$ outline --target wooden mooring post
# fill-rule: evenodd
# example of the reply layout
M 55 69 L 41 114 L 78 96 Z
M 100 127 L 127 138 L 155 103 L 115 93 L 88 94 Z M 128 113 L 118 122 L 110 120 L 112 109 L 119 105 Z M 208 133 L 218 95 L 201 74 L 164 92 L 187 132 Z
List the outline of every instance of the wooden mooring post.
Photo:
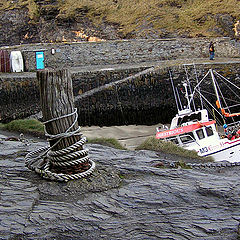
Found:
M 68 128 L 73 124 L 76 116 L 73 115 L 68 117 L 58 118 L 62 116 L 68 115 L 74 112 L 74 101 L 72 84 L 72 80 L 68 70 L 64 70 L 54 71 L 37 71 L 37 77 L 39 82 L 40 88 L 40 98 L 42 109 L 43 119 L 46 123 L 45 125 L 47 133 L 51 135 L 57 135 L 55 134 L 65 133 Z M 59 150 L 67 147 L 80 140 L 82 136 L 69 136 L 61 139 L 53 148 L 53 150 Z M 50 146 L 53 146 L 59 138 L 55 139 L 49 139 Z M 78 129 L 78 122 L 75 122 L 74 126 L 72 127 L 71 131 L 74 131 Z M 59 119 L 54 121 L 50 121 L 51 119 L 55 119 Z
M 74 101 L 71 75 L 67 69 L 52 71 L 46 70 L 37 72 L 37 77 L 39 81 L 40 89 L 40 102 L 41 102 L 43 118 L 45 126 L 45 134 L 48 139 L 50 146 L 47 150 L 43 149 L 32 153 L 26 156 L 26 165 L 31 169 L 42 175 L 42 176 L 53 180 L 66 181 L 84 177 L 92 173 L 95 167 L 95 163 L 88 158 L 88 150 L 82 148 L 86 140 L 82 136 L 77 120 L 77 109 L 74 108 Z M 39 156 L 43 156 L 43 161 L 37 164 L 32 159 L 38 152 L 44 152 Z

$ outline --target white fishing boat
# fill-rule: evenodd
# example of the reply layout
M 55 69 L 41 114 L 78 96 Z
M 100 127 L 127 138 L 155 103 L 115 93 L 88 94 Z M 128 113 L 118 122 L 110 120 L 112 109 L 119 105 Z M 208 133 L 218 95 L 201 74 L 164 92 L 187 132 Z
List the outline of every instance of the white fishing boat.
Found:
M 191 85 L 189 79 L 183 84 L 184 90 L 183 90 L 187 103 L 186 108 L 182 107 L 182 106 L 178 90 L 174 85 L 171 77 L 171 80 L 175 99 L 178 111 L 177 115 L 173 118 L 169 130 L 165 127 L 158 127 L 157 129 L 156 138 L 158 139 L 170 141 L 188 150 L 196 150 L 199 156 L 205 157 L 210 156 L 216 161 L 240 162 L 240 122 L 234 120 L 240 116 L 240 113 L 231 113 L 230 110 L 231 107 L 236 110 L 240 105 L 240 98 L 236 95 L 240 88 L 214 70 L 210 69 L 201 81 L 197 81 L 194 88 Z M 216 102 L 213 106 L 201 92 L 201 86 L 208 76 L 212 82 L 212 85 L 215 93 L 216 99 L 215 97 Z M 216 78 L 219 78 L 223 81 L 227 82 L 231 86 L 227 91 L 233 91 L 235 100 L 235 104 L 231 106 L 227 106 L 227 100 L 223 97 L 222 92 Z M 222 131 L 217 131 L 220 127 L 215 123 L 220 121 L 218 120 L 215 115 L 221 116 L 221 121 L 223 126 Z M 196 110 L 196 103 L 195 98 L 197 94 L 198 98 L 198 103 L 202 106 Z M 214 114 L 209 115 L 209 109 L 206 105 L 210 105 Z M 228 119 L 232 119 L 232 123 L 228 123 Z M 209 118 L 214 115 L 213 119 Z

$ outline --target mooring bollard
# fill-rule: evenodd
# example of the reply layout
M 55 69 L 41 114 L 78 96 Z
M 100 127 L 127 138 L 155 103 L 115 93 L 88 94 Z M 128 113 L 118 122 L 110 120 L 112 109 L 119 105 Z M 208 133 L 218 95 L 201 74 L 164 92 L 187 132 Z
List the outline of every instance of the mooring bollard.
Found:
M 45 134 L 51 147 L 42 148 L 26 155 L 26 166 L 40 174 L 45 178 L 53 180 L 66 181 L 77 179 L 87 176 L 92 173 L 95 167 L 95 163 L 88 158 L 88 150 L 82 148 L 87 139 L 82 136 L 77 120 L 78 118 L 77 109 L 74 108 L 74 101 L 71 76 L 68 70 L 64 69 L 65 70 L 51 71 L 38 71 L 37 76 L 40 87 L 40 99 L 42 108 L 43 118 L 45 126 Z

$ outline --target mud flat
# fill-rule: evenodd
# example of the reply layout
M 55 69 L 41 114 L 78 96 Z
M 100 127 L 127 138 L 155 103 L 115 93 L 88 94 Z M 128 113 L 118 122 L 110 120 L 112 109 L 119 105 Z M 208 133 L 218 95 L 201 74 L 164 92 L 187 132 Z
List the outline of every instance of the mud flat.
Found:
M 102 127 L 95 126 L 89 127 L 83 127 L 82 129 L 82 133 L 88 138 L 94 138 L 98 137 L 103 138 L 114 138 L 118 140 L 123 146 L 130 150 L 133 150 L 143 142 L 149 137 L 151 136 L 155 136 L 156 132 L 156 127 L 160 125 L 149 126 L 143 125 L 129 125 L 128 126 L 124 126 Z

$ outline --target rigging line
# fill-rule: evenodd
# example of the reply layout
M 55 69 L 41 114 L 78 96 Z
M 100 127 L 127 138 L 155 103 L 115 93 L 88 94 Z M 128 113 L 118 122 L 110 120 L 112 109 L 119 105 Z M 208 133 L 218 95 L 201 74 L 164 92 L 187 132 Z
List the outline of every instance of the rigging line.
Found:
M 217 96 L 213 93 L 209 92 L 205 90 L 201 90 L 201 92 L 214 96 Z M 231 101 L 235 103 L 239 103 L 240 102 L 229 98 L 227 98 L 225 97 L 226 100 Z M 231 107 L 230 105 L 229 109 Z M 235 106 L 237 106 L 236 104 Z M 225 107 L 224 109 L 226 109 Z
M 177 94 L 178 100 L 180 104 L 181 110 L 183 109 L 182 104 L 180 98 L 179 92 L 177 88 L 177 86 L 175 89 Z
M 199 82 L 198 75 L 196 69 L 195 63 L 193 64 L 194 68 L 194 73 L 196 77 L 197 83 L 198 85 Z M 200 97 L 201 107 L 203 110 L 203 101 L 201 96 Z M 200 86 L 198 86 L 198 90 L 201 91 L 201 90 Z
M 218 82 L 216 80 L 216 84 L 219 91 L 222 96 L 224 102 L 227 107 L 228 110 L 231 115 L 231 112 L 229 108 L 223 95 L 219 86 Z M 234 123 L 234 117 L 232 116 L 231 118 Z
M 219 118 L 217 116 L 216 118 L 215 110 L 210 108 L 209 105 L 208 107 L 206 103 L 206 110 L 207 108 L 209 113 L 210 111 L 215 118 L 216 122 L 218 125 L 222 125 L 222 124 Z M 225 123 L 224 118 L 222 118 L 224 123 Z
M 202 82 L 203 82 L 210 72 L 209 70 L 202 79 L 195 87 L 191 98 L 190 101 L 191 102 L 195 93 L 197 91 L 198 85 L 199 87 Z
M 206 103 L 205 106 L 205 107 L 209 113 L 211 113 L 215 119 L 217 124 L 220 125 L 222 125 L 220 120 L 219 119 L 218 117 L 217 119 L 214 109 L 212 109 L 208 106 L 207 105 Z
M 240 97 L 239 97 L 237 93 L 236 95 L 236 92 L 231 89 L 233 88 L 231 88 L 223 81 L 222 81 L 225 86 L 239 99 L 240 99 Z
M 235 107 L 240 106 L 240 104 L 236 104 L 228 107 L 230 108 L 228 109 Z M 225 109 L 224 107 L 223 109 Z
M 186 70 L 186 65 L 184 65 L 184 69 L 185 69 L 186 76 L 190 91 L 190 97 L 193 93 L 192 92 L 192 90 L 190 82 L 188 75 L 187 68 Z M 195 103 L 193 98 L 192 104 L 193 102 L 194 111 L 196 111 L 196 108 Z M 189 107 L 190 109 L 190 104 Z
M 225 103 L 227 110 L 228 108 L 229 110 L 228 105 L 225 99 L 221 90 L 217 81 L 215 81 L 218 91 L 219 91 L 222 98 L 224 102 L 224 105 Z M 230 113 L 231 113 L 231 112 L 230 111 Z
M 213 110 L 206 104 L 208 103 L 203 102 L 204 107 L 206 108 L 208 112 L 213 113 Z M 221 122 L 218 117 L 216 117 L 216 121 L 218 125 L 221 125 Z M 200 94 L 196 96 L 200 99 L 200 97 L 205 98 L 203 95 L 201 97 L 201 92 L 199 92 Z M 214 109 L 214 106 L 213 109 L 217 111 L 218 114 L 222 117 L 222 116 L 219 112 L 218 110 Z M 207 102 L 208 102 L 208 100 L 204 100 Z M 207 104 L 212 105 L 210 103 Z
M 220 93 L 227 108 L 230 114 L 231 114 L 231 112 L 229 108 L 223 95 L 221 90 L 217 81 L 215 79 L 217 87 Z M 231 118 L 234 123 L 234 119 L 232 116 Z
M 222 78 L 230 84 L 237 88 L 239 91 L 240 89 L 237 85 L 236 85 L 227 79 L 223 76 L 219 74 L 219 73 L 214 70 L 213 70 L 218 76 Z
M 214 108 L 216 107 L 212 105 L 204 96 L 205 95 L 200 94 L 202 93 L 197 91 L 199 90 L 195 90 L 201 95 L 202 95 L 203 99 L 214 109 L 217 113 L 220 113 L 218 114 L 222 117 L 223 121 L 224 119 L 222 115 L 218 110 L 219 109 Z
M 177 107 L 178 112 L 179 110 L 179 106 L 176 95 L 175 88 L 173 82 L 173 80 L 172 75 L 170 69 L 169 71 L 170 79 L 173 91 L 175 100 Z
M 207 104 L 208 103 L 204 103 L 204 105 L 207 111 L 212 114 L 215 118 L 216 122 L 218 125 L 222 125 L 222 124 L 219 118 L 217 117 L 216 116 L 214 107 L 212 110 Z M 222 118 L 224 123 L 225 123 L 224 119 Z M 220 113 L 218 112 L 217 112 L 218 114 Z

